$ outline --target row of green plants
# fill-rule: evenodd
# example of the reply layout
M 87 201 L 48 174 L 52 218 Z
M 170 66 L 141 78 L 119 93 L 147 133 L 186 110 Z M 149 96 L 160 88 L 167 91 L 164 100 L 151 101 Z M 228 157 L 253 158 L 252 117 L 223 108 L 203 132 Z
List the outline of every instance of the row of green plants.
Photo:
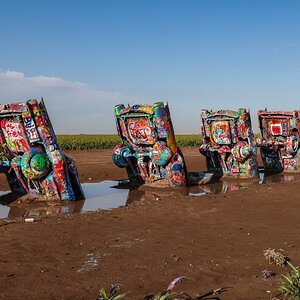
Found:
M 57 138 L 59 143 L 62 150 L 80 150 L 101 149 L 105 149 L 114 148 L 116 144 L 120 143 L 121 141 L 118 135 L 57 135 Z
M 287 267 L 290 269 L 285 273 L 280 275 L 280 278 L 277 279 L 277 285 L 272 294 L 276 296 L 269 298 L 273 300 L 282 300 L 286 299 L 293 300 L 300 300 L 300 272 L 299 268 L 290 263 L 290 259 L 274 249 L 266 249 L 263 253 L 267 261 L 271 264 L 275 264 L 281 267 Z M 185 292 L 174 292 L 173 290 L 181 280 L 185 278 L 184 276 L 180 276 L 172 281 L 168 286 L 167 289 L 160 293 L 155 295 L 147 295 L 141 300 L 169 300 L 173 299 L 198 300 L 212 299 L 221 300 L 218 295 L 226 291 L 226 288 L 219 288 L 199 296 L 193 297 Z M 99 291 L 100 295 L 96 300 L 116 300 L 124 298 L 131 292 L 128 291 L 121 294 L 118 289 L 121 286 L 118 284 L 114 284 L 109 292 L 106 292 L 103 288 Z M 265 278 L 276 275 L 277 274 L 267 270 L 263 271 Z
M 57 135 L 58 141 L 62 150 L 80 150 L 101 149 L 105 149 L 114 148 L 117 144 L 121 142 L 120 136 L 111 134 L 112 135 Z M 178 147 L 194 147 L 202 145 L 202 135 L 176 135 L 176 140 Z
M 170 299 L 177 300 L 181 299 L 190 300 L 206 300 L 210 299 L 221 300 L 217 295 L 221 294 L 223 292 L 227 289 L 220 288 L 213 290 L 199 296 L 193 297 L 185 292 L 174 292 L 173 290 L 181 280 L 185 278 L 184 276 L 180 276 L 172 281 L 168 286 L 167 289 L 155 295 L 153 294 L 145 296 L 142 300 L 172 300 Z M 128 291 L 124 293 L 119 293 L 118 288 L 122 285 L 118 284 L 114 284 L 110 290 L 110 292 L 106 292 L 104 288 L 101 288 L 99 292 L 100 296 L 95 300 L 118 300 L 126 297 L 130 292 Z

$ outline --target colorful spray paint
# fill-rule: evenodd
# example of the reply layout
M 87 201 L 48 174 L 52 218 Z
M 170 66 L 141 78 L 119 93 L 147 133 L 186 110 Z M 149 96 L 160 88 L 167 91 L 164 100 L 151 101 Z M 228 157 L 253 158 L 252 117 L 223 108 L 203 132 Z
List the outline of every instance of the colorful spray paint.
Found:
M 114 108 L 116 125 L 118 133 L 122 140 L 122 144 L 119 144 L 114 148 L 112 156 L 114 163 L 119 167 L 126 167 L 129 179 L 135 181 L 150 183 L 161 180 L 167 180 L 169 186 L 176 187 L 187 185 L 188 178 L 185 164 L 183 156 L 176 144 L 175 137 L 168 105 L 161 102 L 157 102 L 153 106 L 145 105 L 144 104 L 125 107 L 123 104 L 117 105 Z
M 250 113 L 245 110 L 247 109 L 239 109 L 238 111 L 220 110 L 215 112 L 204 110 L 201 111 L 201 130 L 203 138 L 203 144 L 198 151 L 206 157 L 207 168 L 209 172 L 221 173 L 225 176 L 248 177 L 258 177 L 257 150 L 257 144 L 251 126 Z
M 23 103 L 13 103 L 0 105 L 0 140 L 4 151 L 1 155 L 0 163 L 2 172 L 6 174 L 12 192 L 19 192 L 42 195 L 50 199 L 57 199 L 69 201 L 85 198 L 78 178 L 76 165 L 74 161 L 63 154 L 60 148 L 46 109 L 42 98 L 40 103 L 33 99 Z
M 265 170 L 273 172 L 290 171 L 300 171 L 300 149 L 299 144 L 300 140 L 299 136 L 300 126 L 300 120 L 299 111 L 288 112 L 278 111 L 268 111 L 267 109 L 258 111 L 258 118 L 261 137 L 258 141 Z

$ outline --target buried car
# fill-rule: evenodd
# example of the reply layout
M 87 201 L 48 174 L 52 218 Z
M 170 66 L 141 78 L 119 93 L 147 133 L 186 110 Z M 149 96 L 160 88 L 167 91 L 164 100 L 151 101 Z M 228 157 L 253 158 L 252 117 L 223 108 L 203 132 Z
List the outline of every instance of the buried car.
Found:
M 256 140 L 252 131 L 250 115 L 249 111 L 242 108 L 237 111 L 225 110 L 221 110 L 213 112 L 206 110 L 201 110 L 201 130 L 203 138 L 203 143 L 198 151 L 206 157 L 207 170 L 211 172 L 221 172 L 225 176 L 248 177 L 258 177 L 257 150 Z
M 265 170 L 273 172 L 290 171 L 300 171 L 300 153 L 299 140 L 300 120 L 299 111 L 288 112 L 278 111 L 268 111 L 266 109 L 258 111 L 258 118 L 261 135 L 261 139 L 257 140 L 259 141 L 260 150 Z
M 169 110 L 167 103 L 157 102 L 153 106 L 147 105 L 135 105 L 126 107 L 122 104 L 114 106 L 115 117 L 118 133 L 122 140 L 122 144 L 119 144 L 114 148 L 112 156 L 114 163 L 119 167 L 126 167 L 127 173 L 130 181 L 137 181 L 149 183 L 164 179 L 168 179 L 168 185 L 173 187 L 186 186 L 188 182 L 188 178 L 184 158 L 180 150 L 177 146 Z
M 143 104 L 126 107 L 122 104 L 114 106 L 115 118 L 118 134 L 122 140 L 122 144 L 117 144 L 113 151 L 112 158 L 117 167 L 126 168 L 128 177 L 131 182 L 151 184 L 155 182 L 162 185 L 166 185 L 172 187 L 180 187 L 190 185 L 205 184 L 215 179 L 214 173 L 204 172 L 187 172 L 183 155 L 177 146 L 176 141 L 168 105 L 167 103 L 157 102 L 152 106 Z
M 48 115 L 43 99 L 39 104 L 37 100 L 34 99 L 21 103 L 0 104 L 0 138 L 3 151 L 0 157 L 0 171 L 6 175 L 9 184 L 12 192 L 18 192 L 45 196 L 46 198 L 70 201 L 85 198 L 78 177 L 76 165 L 74 161 L 62 153 Z

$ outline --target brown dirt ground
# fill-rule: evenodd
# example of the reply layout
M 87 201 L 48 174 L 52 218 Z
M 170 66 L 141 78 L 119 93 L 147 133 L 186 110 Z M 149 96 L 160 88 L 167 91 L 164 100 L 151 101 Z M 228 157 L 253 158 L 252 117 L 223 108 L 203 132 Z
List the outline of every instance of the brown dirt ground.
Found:
M 21 219 L 0 220 L 0 299 L 96 299 L 99 295 L 98 291 L 102 287 L 108 288 L 113 283 L 122 283 L 121 291 L 132 291 L 125 299 L 140 299 L 146 295 L 159 292 L 165 289 L 171 280 L 182 275 L 189 277 L 177 286 L 176 290 L 187 292 L 194 296 L 203 294 L 217 288 L 228 288 L 219 295 L 220 299 L 270 299 L 270 293 L 276 286 L 275 282 L 262 280 L 262 270 L 268 269 L 279 274 L 288 270 L 268 263 L 263 256 L 263 250 L 269 248 L 282 249 L 295 265 L 300 265 L 300 226 L 299 217 L 300 203 L 299 194 L 300 182 L 296 182 L 280 184 L 251 185 L 247 188 L 227 194 L 211 194 L 200 197 L 192 197 L 179 192 L 157 191 L 156 195 L 131 204 L 124 208 L 81 214 L 51 216 L 39 219 L 32 223 L 26 223 Z M 126 178 L 125 170 L 115 167 L 111 160 L 111 150 L 98 150 L 96 151 L 73 151 L 65 153 L 76 160 L 81 182 Z M 199 171 L 204 169 L 204 162 L 196 148 L 183 149 L 189 171 Z M 4 177 L 0 177 L 0 188 L 5 189 Z M 98 265 L 88 264 L 89 261 L 98 260 Z

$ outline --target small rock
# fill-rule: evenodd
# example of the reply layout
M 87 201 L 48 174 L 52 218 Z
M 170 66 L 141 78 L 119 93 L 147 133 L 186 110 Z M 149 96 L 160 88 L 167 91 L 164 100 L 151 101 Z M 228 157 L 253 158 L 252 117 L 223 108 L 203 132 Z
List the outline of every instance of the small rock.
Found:
M 176 255 L 172 255 L 172 259 L 175 261 L 179 261 L 182 259 Z

